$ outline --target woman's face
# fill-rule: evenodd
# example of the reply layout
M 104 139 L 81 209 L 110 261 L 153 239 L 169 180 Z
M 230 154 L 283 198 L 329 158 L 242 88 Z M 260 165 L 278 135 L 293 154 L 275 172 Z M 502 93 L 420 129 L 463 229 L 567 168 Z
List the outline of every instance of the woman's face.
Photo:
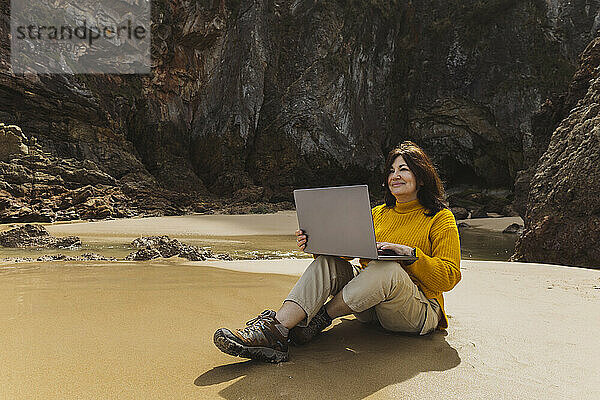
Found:
M 398 156 L 393 162 L 389 172 L 387 181 L 389 189 L 398 202 L 406 202 L 418 199 L 417 198 L 417 187 L 418 187 L 415 175 L 413 173 L 409 168 L 402 156 Z

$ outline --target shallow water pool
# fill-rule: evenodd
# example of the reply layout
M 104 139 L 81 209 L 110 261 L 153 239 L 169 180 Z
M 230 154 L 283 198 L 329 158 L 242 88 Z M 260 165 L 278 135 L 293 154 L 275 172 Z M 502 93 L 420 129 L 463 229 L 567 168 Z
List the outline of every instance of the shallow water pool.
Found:
M 248 235 L 246 236 L 216 236 L 184 237 L 170 236 L 178 239 L 184 243 L 201 247 L 209 247 L 214 254 L 227 253 L 234 259 L 264 259 L 287 258 L 308 258 L 312 256 L 297 250 L 294 235 Z M 461 240 L 461 259 L 506 261 L 512 253 L 517 236 L 513 234 L 506 234 L 475 228 L 464 229 L 460 234 Z M 108 241 L 104 238 L 88 238 L 82 237 L 82 246 L 77 249 L 36 249 L 6 248 L 0 247 L 0 259 L 11 257 L 29 257 L 35 259 L 43 255 L 63 254 L 73 256 L 91 252 L 100 254 L 106 257 L 112 257 L 122 259 L 135 250 L 128 240 L 113 238 L 113 241 Z

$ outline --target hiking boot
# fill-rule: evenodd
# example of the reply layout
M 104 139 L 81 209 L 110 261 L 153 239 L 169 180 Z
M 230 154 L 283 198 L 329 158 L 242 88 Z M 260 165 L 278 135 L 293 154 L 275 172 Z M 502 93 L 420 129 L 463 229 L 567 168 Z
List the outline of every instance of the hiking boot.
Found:
M 272 310 L 265 310 L 257 317 L 247 322 L 245 328 L 232 331 L 226 328 L 221 328 L 216 331 L 214 335 L 214 342 L 217 348 L 226 354 L 276 363 L 288 360 L 288 349 L 287 338 L 282 332 L 288 330 L 275 318 L 276 312 Z
M 302 327 L 296 326 L 289 331 L 289 341 L 295 345 L 301 345 L 307 343 L 332 323 L 332 319 L 326 312 L 325 306 L 323 306 L 313 318 L 310 322 L 307 327 Z

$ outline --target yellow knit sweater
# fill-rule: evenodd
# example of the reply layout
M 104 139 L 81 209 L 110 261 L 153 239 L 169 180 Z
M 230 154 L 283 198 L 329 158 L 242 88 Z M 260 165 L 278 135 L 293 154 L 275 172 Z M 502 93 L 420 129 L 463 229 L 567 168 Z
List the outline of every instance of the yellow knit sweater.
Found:
M 435 298 L 439 302 L 444 316 L 438 325 L 438 329 L 444 329 L 448 327 L 448 322 L 444 307 L 443 292 L 451 290 L 461 279 L 460 264 L 460 244 L 457 226 L 452 212 L 447 209 L 440 210 L 436 215 L 429 217 L 424 215 L 425 210 L 418 200 L 397 204 L 393 209 L 384 205 L 376 206 L 372 210 L 376 241 L 400 244 L 416 248 L 417 261 L 409 265 L 402 265 L 412 280 L 429 299 Z M 370 260 L 361 259 L 360 263 L 364 269 Z

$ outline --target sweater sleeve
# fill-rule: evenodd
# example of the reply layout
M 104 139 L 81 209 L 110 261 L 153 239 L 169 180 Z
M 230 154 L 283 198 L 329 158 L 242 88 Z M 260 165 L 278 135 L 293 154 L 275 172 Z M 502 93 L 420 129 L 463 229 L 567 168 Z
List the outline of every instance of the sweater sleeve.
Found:
M 434 217 L 434 221 L 429 234 L 431 244 L 432 252 L 431 256 L 424 253 L 421 249 L 417 248 L 416 253 L 418 260 L 409 265 L 405 266 L 406 270 L 411 272 L 416 278 L 420 280 L 425 287 L 434 292 L 443 292 L 451 290 L 461 279 L 460 264 L 460 243 L 457 225 L 453 215 L 450 210 L 443 209 Z

